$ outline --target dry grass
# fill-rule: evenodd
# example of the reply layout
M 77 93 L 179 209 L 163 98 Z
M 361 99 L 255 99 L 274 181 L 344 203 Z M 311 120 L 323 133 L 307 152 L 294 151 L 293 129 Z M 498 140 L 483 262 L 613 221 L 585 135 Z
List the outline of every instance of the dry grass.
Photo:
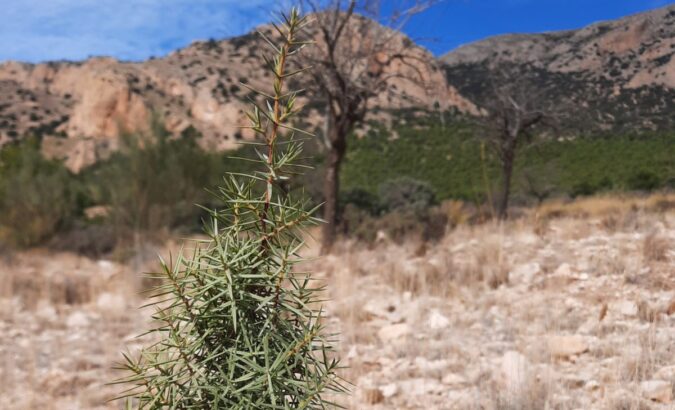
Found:
M 665 377 L 675 355 L 675 269 L 675 255 L 671 250 L 675 232 L 675 213 L 660 199 L 644 198 L 638 209 L 615 198 L 572 204 L 564 217 L 544 217 L 541 209 L 521 219 L 500 224 L 470 225 L 468 216 L 437 243 L 408 242 L 401 244 L 381 242 L 369 248 L 348 240 L 340 243 L 334 254 L 308 264 L 328 285 L 332 301 L 328 304 L 326 324 L 341 332 L 340 352 L 348 367 L 343 375 L 356 385 L 352 397 L 339 399 L 350 409 L 628 409 L 665 409 L 669 406 L 642 398 L 641 381 Z M 151 265 L 133 267 L 61 253 L 31 251 L 0 258 L 0 408 L 27 409 L 112 409 L 116 406 L 104 403 L 116 390 L 102 385 L 116 375 L 109 369 L 124 348 L 134 351 L 149 340 L 131 337 L 147 328 L 147 313 L 135 309 L 141 302 L 136 293 L 143 286 L 134 271 L 150 269 Z M 585 352 L 554 359 L 546 342 L 552 335 L 577 335 L 589 346 Z M 522 357 L 522 373 L 514 373 L 504 362 L 517 351 Z M 599 209 L 612 209 L 605 215 Z
M 537 212 L 544 217 L 554 218 L 559 217 L 589 218 L 599 218 L 627 214 L 631 211 L 638 210 L 642 210 L 655 213 L 660 213 L 667 212 L 675 208 L 675 194 L 664 193 L 647 196 L 636 196 L 628 194 L 618 195 L 606 195 L 580 198 L 573 201 L 555 200 L 548 201 L 538 208 Z
M 643 245 L 643 256 L 647 262 L 664 262 L 668 260 L 669 253 L 675 248 L 670 238 L 666 237 L 655 232 L 653 232 L 645 237 Z

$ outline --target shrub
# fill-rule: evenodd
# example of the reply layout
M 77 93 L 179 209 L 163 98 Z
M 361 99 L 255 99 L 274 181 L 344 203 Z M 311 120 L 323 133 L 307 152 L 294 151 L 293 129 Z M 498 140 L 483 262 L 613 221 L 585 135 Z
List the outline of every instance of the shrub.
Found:
M 396 242 L 401 243 L 406 239 L 415 238 L 420 239 L 425 241 L 438 240 L 444 235 L 447 222 L 447 216 L 436 208 L 431 208 L 422 213 L 411 210 L 397 210 L 386 214 L 380 217 L 376 225 L 379 231 L 386 233 L 388 237 Z
M 378 233 L 383 233 L 390 239 L 397 243 L 401 243 L 409 239 L 416 239 L 426 241 L 434 241 L 443 237 L 449 222 L 448 214 L 438 207 L 432 207 L 421 212 L 409 210 L 396 210 L 380 215 L 374 216 L 352 204 L 348 204 L 345 208 L 341 222 L 342 233 L 363 242 L 372 243 L 378 238 Z
M 58 234 L 48 243 L 53 250 L 74 252 L 78 254 L 93 258 L 99 258 L 113 252 L 118 244 L 118 238 L 112 226 L 103 224 L 88 224 L 80 222 L 76 222 L 74 226 L 64 232 Z
M 592 195 L 597 191 L 597 187 L 588 182 L 589 181 L 584 181 L 574 185 L 571 190 L 570 195 L 573 199 L 580 196 L 588 196 Z
M 23 142 L 6 148 L 0 151 L 0 235 L 4 236 L 7 242 L 23 247 L 37 245 L 49 238 L 72 219 L 77 212 L 77 187 L 68 170 L 58 162 L 45 159 L 41 156 L 38 139 L 30 138 Z
M 358 188 L 355 188 L 342 193 L 340 196 L 341 208 L 344 209 L 348 206 L 351 205 L 372 215 L 375 215 L 379 213 L 381 208 L 380 203 L 380 199 L 372 193 L 366 190 Z
M 573 198 L 580 196 L 590 196 L 600 192 L 608 191 L 612 189 L 614 185 L 612 181 L 609 177 L 605 176 L 595 183 L 590 182 L 586 180 L 576 184 L 573 186 L 570 192 L 570 196 Z
M 257 107 L 249 115 L 252 129 L 265 139 L 266 148 L 259 158 L 263 170 L 251 175 L 228 175 L 218 193 L 224 208 L 211 212 L 211 223 L 206 227 L 210 241 L 196 243 L 190 255 L 180 254 L 173 265 L 162 263 L 162 277 L 166 281 L 155 290 L 156 319 L 160 324 L 155 331 L 162 337 L 159 342 L 145 349 L 137 359 L 126 356 L 125 368 L 132 374 L 122 382 L 132 383 L 132 390 L 124 395 L 136 400 L 127 402 L 143 409 L 175 408 L 224 409 L 279 409 L 324 408 L 331 404 L 323 397 L 326 390 L 343 391 L 335 372 L 339 362 L 331 357 L 330 346 L 323 335 L 322 312 L 313 307 L 321 300 L 320 289 L 309 274 L 296 272 L 294 267 L 299 261 L 297 253 L 303 246 L 302 229 L 319 222 L 305 208 L 307 200 L 297 200 L 279 188 L 278 183 L 297 171 L 295 162 L 302 152 L 302 143 L 294 139 L 293 133 L 285 134 L 288 119 L 294 114 L 295 92 L 285 93 L 283 85 L 286 76 L 286 60 L 305 44 L 296 39 L 296 33 L 305 23 L 294 10 L 280 29 L 285 31 L 272 67 L 275 78 L 269 112 L 262 113 Z M 265 190 L 256 189 L 261 182 Z
M 342 233 L 368 243 L 375 241 L 380 231 L 396 242 L 402 242 L 411 237 L 424 240 L 436 240 L 443 236 L 449 221 L 449 216 L 445 209 L 432 206 L 435 200 L 435 195 L 429 184 L 409 177 L 401 177 L 387 181 L 379 186 L 379 198 L 364 189 L 353 189 L 345 192 L 342 197 L 343 209 L 340 222 Z
M 416 180 L 406 176 L 387 181 L 379 186 L 378 190 L 381 204 L 383 208 L 391 211 L 395 210 L 405 212 L 422 213 L 434 203 L 435 197 L 434 191 L 428 183 Z
M 554 193 L 558 184 L 557 177 L 557 168 L 554 163 L 550 163 L 541 168 L 536 170 L 531 167 L 526 167 L 522 170 L 520 190 L 527 196 L 535 199 L 538 206 L 542 203 Z
M 362 242 L 371 243 L 375 241 L 379 228 L 378 217 L 372 215 L 368 212 L 351 203 L 347 203 L 342 210 L 339 225 L 340 233 L 347 236 L 352 237 Z
M 630 190 L 641 191 L 651 191 L 657 189 L 661 184 L 660 178 L 655 174 L 651 172 L 647 171 L 640 171 L 632 176 L 628 181 L 628 186 Z
M 94 203 L 110 206 L 110 221 L 122 236 L 130 232 L 153 232 L 184 227 L 191 228 L 198 226 L 200 218 L 205 214 L 193 205 L 211 198 L 202 186 L 215 186 L 216 182 L 213 177 L 221 171 L 223 165 L 218 156 L 204 152 L 197 146 L 194 138 L 185 137 L 175 138 L 170 135 L 158 120 L 154 118 L 150 133 L 145 135 L 123 135 L 121 150 L 114 154 L 111 158 L 88 171 L 84 177 L 88 190 L 87 195 Z

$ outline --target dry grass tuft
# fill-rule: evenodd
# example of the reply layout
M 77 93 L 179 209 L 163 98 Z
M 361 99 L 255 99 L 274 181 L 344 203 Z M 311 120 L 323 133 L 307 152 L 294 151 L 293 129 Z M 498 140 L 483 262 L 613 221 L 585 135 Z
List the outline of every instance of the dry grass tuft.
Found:
M 650 262 L 664 262 L 668 260 L 668 253 L 672 248 L 669 238 L 658 234 L 659 233 L 653 232 L 645 237 L 643 244 L 643 256 L 645 261 Z
M 447 200 L 443 201 L 439 207 L 440 211 L 446 215 L 448 223 L 448 225 L 452 228 L 462 225 L 469 221 L 471 217 L 471 215 L 464 202 L 457 200 Z
M 579 218 L 598 218 L 619 219 L 621 215 L 625 215 L 632 211 L 640 210 L 657 213 L 662 213 L 675 208 L 675 194 L 657 194 L 650 196 L 619 195 L 613 194 L 581 198 L 570 201 L 559 199 L 552 200 L 545 203 L 540 206 L 538 211 L 543 217 L 555 219 L 564 217 Z M 608 221 L 610 225 L 613 223 Z

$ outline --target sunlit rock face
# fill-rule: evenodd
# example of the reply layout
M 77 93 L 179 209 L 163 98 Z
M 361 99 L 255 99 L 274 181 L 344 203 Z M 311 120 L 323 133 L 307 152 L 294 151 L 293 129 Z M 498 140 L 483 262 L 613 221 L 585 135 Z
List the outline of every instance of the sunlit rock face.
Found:
M 258 35 L 252 34 L 220 41 L 198 42 L 160 58 L 137 63 L 122 62 L 111 58 L 93 58 L 83 62 L 52 62 L 41 64 L 6 62 L 0 66 L 0 145 L 36 133 L 44 137 L 46 155 L 63 159 L 71 169 L 77 171 L 95 162 L 117 146 L 117 140 L 121 134 L 147 131 L 153 115 L 159 117 L 171 133 L 179 135 L 191 127 L 203 136 L 197 142 L 206 149 L 227 150 L 235 148 L 239 140 L 254 138 L 252 131 L 239 127 L 247 123 L 244 112 L 252 93 L 242 82 L 256 89 L 269 82 L 259 52 L 264 45 Z M 413 64 L 390 64 L 385 68 L 390 79 L 371 105 L 384 109 L 372 114 L 373 118 L 387 123 L 392 119 L 386 109 L 417 108 L 427 109 L 454 108 L 459 112 L 476 113 L 477 107 L 448 83 L 438 61 L 427 51 L 415 45 L 402 34 L 396 34 L 391 41 L 393 45 L 410 44 Z M 316 126 L 321 126 L 323 113 L 318 105 L 310 106 L 305 121 Z M 258 29 L 271 35 L 271 27 L 263 26 Z M 301 102 L 306 103 L 314 97 L 306 93 Z M 412 82 L 413 72 L 418 78 Z

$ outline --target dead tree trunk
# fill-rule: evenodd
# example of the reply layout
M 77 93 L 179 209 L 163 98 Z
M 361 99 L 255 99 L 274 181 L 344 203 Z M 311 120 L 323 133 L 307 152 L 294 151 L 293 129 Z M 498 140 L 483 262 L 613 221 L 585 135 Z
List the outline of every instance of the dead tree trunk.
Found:
M 333 124 L 328 128 L 328 153 L 326 163 L 326 169 L 324 179 L 324 196 L 323 219 L 327 222 L 323 225 L 322 246 L 322 253 L 328 253 L 335 241 L 337 232 L 338 212 L 338 199 L 340 184 L 339 178 L 341 165 L 345 154 L 347 145 L 346 140 L 349 130 Z
M 372 99 L 389 88 L 391 81 L 395 79 L 423 84 L 429 61 L 411 41 L 407 41 L 399 33 L 412 16 L 425 10 L 435 4 L 437 0 L 416 0 L 405 4 L 406 8 L 394 7 L 382 7 L 380 0 L 300 0 L 313 15 L 314 24 L 308 27 L 315 35 L 315 44 L 305 56 L 307 60 L 303 66 L 311 66 L 312 80 L 308 88 L 328 104 L 325 130 L 327 154 L 326 172 L 324 182 L 324 205 L 323 214 L 326 224 L 323 229 L 322 252 L 328 252 L 335 240 L 337 231 L 339 182 L 339 174 L 347 146 L 347 135 L 363 122 Z
M 544 128 L 556 129 L 555 123 L 556 117 L 549 108 L 542 97 L 543 89 L 539 88 L 536 82 L 517 77 L 520 72 L 509 70 L 507 66 L 505 70 L 495 69 L 495 74 L 499 74 L 499 78 L 492 78 L 492 91 L 487 97 L 483 106 L 487 113 L 478 120 L 482 123 L 483 130 L 481 136 L 495 152 L 500 162 L 502 174 L 502 191 L 497 206 L 497 217 L 502 220 L 508 218 L 508 210 L 514 166 L 518 150 L 531 143 L 536 134 L 541 134 Z

